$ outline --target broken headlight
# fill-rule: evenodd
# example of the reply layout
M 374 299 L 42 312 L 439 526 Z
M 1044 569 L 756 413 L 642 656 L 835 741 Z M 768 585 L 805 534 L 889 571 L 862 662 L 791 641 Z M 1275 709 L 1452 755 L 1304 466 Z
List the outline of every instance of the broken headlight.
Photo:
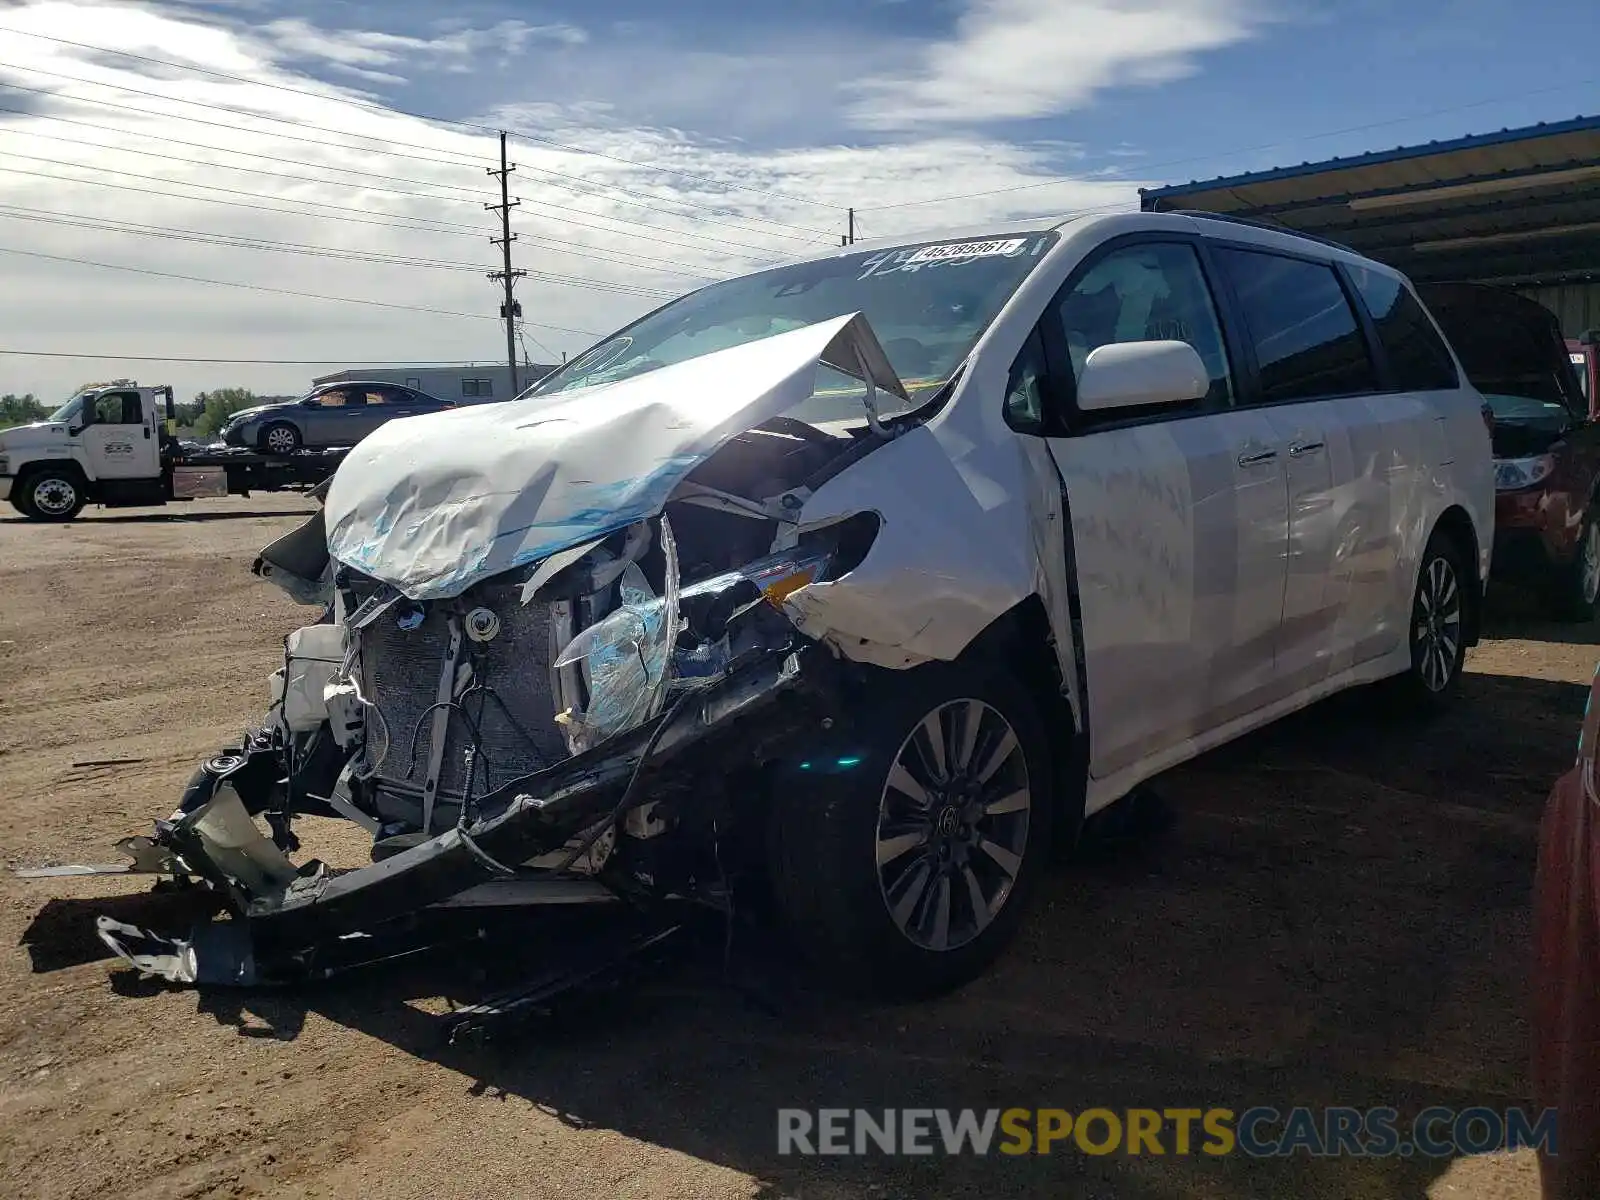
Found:
M 619 605 L 615 610 L 574 637 L 553 663 L 557 669 L 581 663 L 590 700 L 583 712 L 571 707 L 556 716 L 575 752 L 644 722 L 658 713 L 664 700 L 670 659 L 678 625 L 678 560 L 670 522 L 661 520 L 661 544 L 665 559 L 664 594 L 658 598 L 637 563 L 630 563 L 619 577 Z

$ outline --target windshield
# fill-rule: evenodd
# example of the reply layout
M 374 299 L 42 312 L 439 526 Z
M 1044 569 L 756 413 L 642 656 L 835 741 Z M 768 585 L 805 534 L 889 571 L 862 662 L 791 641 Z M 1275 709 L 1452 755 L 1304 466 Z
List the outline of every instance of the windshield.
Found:
M 1553 434 L 1563 433 L 1572 423 L 1571 415 L 1564 405 L 1556 402 L 1506 394 L 1485 393 L 1484 398 L 1490 408 L 1497 423 L 1517 424 Z
M 925 242 L 776 268 L 708 286 L 675 301 L 596 345 L 539 383 L 527 395 L 542 396 L 623 380 L 675 363 L 859 311 L 866 315 L 916 408 L 949 379 L 1015 290 L 1058 237 L 1052 232 L 939 242 Z M 864 386 L 857 381 L 826 367 L 820 368 L 814 396 L 786 415 L 814 423 L 860 419 Z M 908 410 L 898 405 L 883 414 Z
M 46 418 L 50 423 L 69 423 L 79 414 L 84 396 L 78 395 L 69 400 Z

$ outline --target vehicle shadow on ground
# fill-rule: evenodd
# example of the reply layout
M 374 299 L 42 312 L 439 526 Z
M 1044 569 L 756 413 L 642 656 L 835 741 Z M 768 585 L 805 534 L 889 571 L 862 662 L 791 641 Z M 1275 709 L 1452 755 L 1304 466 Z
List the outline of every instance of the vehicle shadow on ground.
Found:
M 909 1006 L 870 1005 L 814 990 L 772 940 L 739 929 L 726 961 L 720 927 L 694 939 L 674 964 L 608 992 L 587 991 L 545 1017 L 495 1031 L 488 1043 L 446 1044 L 437 1011 L 474 1002 L 515 977 L 517 961 L 500 947 L 434 956 L 297 992 L 206 991 L 199 1008 L 246 1036 L 294 1039 L 313 1013 L 459 1072 L 470 1094 L 536 1105 L 576 1125 L 601 1127 L 754 1175 L 776 1194 L 1176 1196 L 1423 1196 L 1449 1160 L 1179 1155 L 1169 1125 L 1163 1155 L 1089 1155 L 1066 1143 L 1050 1155 L 815 1159 L 777 1153 L 778 1108 L 1106 1108 L 1397 1107 L 1404 1120 L 1428 1105 L 1506 1107 L 1525 1103 L 1527 918 L 1539 815 L 1551 784 L 1570 763 L 1587 690 L 1579 685 L 1471 673 L 1454 710 L 1427 726 L 1395 719 L 1369 692 L 1352 693 L 1308 710 L 1161 778 L 1128 817 L 1100 821 L 1072 862 L 1053 871 L 1017 943 L 990 973 L 952 997 Z M 546 963 L 572 947 L 545 921 L 542 951 L 522 926 L 521 943 Z M 153 990 L 124 972 L 115 986 L 133 996 Z
M 1572 645 L 1600 645 L 1600 621 L 1559 621 L 1552 618 L 1537 594 L 1526 588 L 1491 584 L 1484 612 L 1483 635 L 1491 639 L 1522 639 Z
M 101 524 L 183 524 L 256 519 L 273 519 L 312 516 L 316 509 L 300 510 L 285 509 L 279 510 L 164 512 L 106 515 L 88 514 L 79 519 Z M 0 525 L 9 524 L 22 525 L 39 523 L 20 516 L 0 517 Z

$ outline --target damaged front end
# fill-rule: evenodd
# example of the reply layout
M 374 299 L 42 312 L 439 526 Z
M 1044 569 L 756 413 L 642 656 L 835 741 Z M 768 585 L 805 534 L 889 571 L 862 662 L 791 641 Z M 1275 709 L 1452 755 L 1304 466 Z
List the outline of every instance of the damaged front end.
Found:
M 253 569 L 303 604 L 323 606 L 323 620 L 288 635 L 266 722 L 197 770 L 178 807 L 149 837 L 124 842 L 131 869 L 202 882 L 226 899 L 229 916 L 175 938 L 101 917 L 100 939 L 137 969 L 180 983 L 246 986 L 295 982 L 389 955 L 419 913 L 442 909 L 563 904 L 727 907 L 747 846 L 761 837 L 762 797 L 772 765 L 834 722 L 853 665 L 834 646 L 800 633 L 786 606 L 801 588 L 840 580 L 862 561 L 879 534 L 880 518 L 868 510 L 806 526 L 801 512 L 813 489 L 908 427 L 879 419 L 873 395 L 907 395 L 859 315 L 696 360 L 584 396 L 585 405 L 517 402 L 465 420 L 393 422 L 349 457 L 313 519 L 263 552 Z M 346 818 L 371 833 L 371 864 L 339 872 L 315 860 L 297 862 L 296 818 L 308 814 Z M 819 363 L 867 385 L 862 419 L 833 432 L 783 414 L 812 391 Z M 689 410 L 678 398 L 714 382 L 727 395 L 743 371 L 742 399 Z M 463 445 L 498 417 L 494 459 Z M 444 437 L 456 439 L 448 451 L 419 449 Z

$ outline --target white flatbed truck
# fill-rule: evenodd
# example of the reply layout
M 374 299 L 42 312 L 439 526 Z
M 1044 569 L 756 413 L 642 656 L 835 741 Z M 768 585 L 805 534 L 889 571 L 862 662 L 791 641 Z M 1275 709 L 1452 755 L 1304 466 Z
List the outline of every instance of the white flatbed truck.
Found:
M 28 519 L 53 522 L 70 521 L 90 502 L 109 507 L 136 507 L 253 492 L 309 489 L 329 478 L 349 449 L 305 450 L 281 456 L 243 448 L 189 446 L 178 441 L 172 387 L 141 387 L 131 382 L 93 388 L 76 397 L 45 420 L 0 432 L 0 497 Z

